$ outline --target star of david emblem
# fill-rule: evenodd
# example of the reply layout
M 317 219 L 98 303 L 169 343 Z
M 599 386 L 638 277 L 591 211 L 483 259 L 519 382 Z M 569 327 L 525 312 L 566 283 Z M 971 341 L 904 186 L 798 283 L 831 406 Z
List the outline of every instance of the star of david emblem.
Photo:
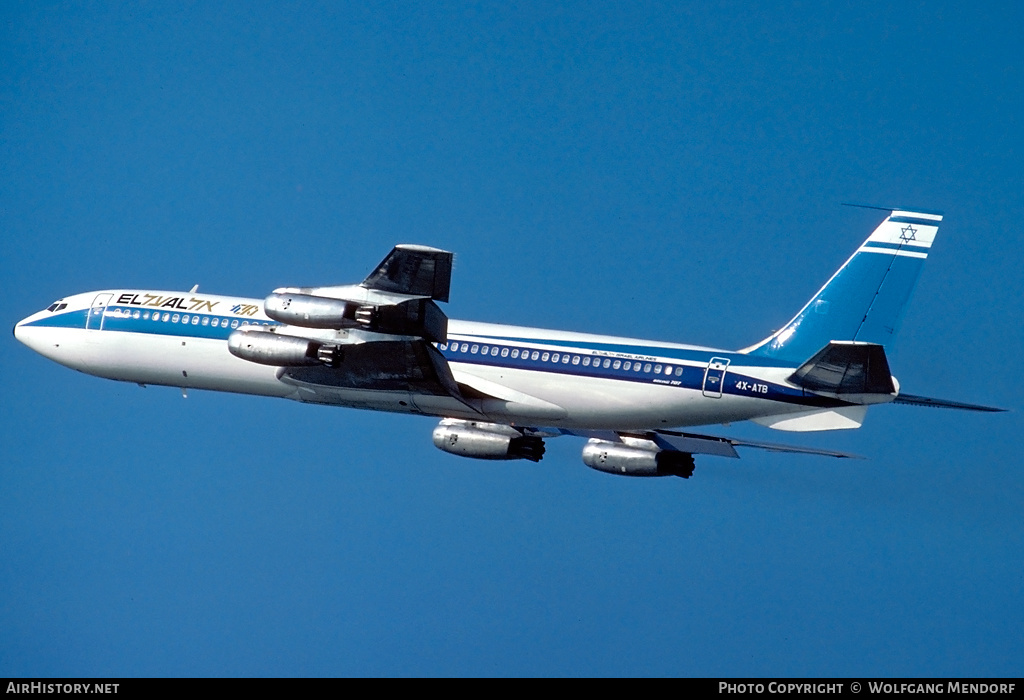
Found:
M 912 225 L 908 224 L 906 227 L 902 227 L 901 230 L 900 239 L 904 242 L 910 242 L 916 240 L 915 235 L 917 231 Z

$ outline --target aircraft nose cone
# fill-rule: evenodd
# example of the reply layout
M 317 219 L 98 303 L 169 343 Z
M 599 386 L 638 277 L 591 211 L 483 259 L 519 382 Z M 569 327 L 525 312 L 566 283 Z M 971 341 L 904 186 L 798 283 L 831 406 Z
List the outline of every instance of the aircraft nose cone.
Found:
M 12 330 L 13 335 L 18 341 L 34 350 L 39 351 L 36 345 L 33 341 L 33 332 L 34 328 L 27 326 L 26 323 L 29 319 L 23 319 L 15 324 Z
M 45 312 L 38 312 L 16 322 L 12 330 L 14 337 L 20 342 L 34 351 L 49 357 L 48 349 L 53 347 L 53 332 L 59 329 L 40 327 L 36 322 L 42 318 L 46 318 Z
M 39 312 L 19 321 L 13 328 L 13 334 L 18 341 L 40 355 L 65 366 L 86 371 L 86 367 L 82 357 L 81 344 L 74 336 L 74 330 L 67 328 L 42 325 L 38 321 L 51 318 L 46 312 Z

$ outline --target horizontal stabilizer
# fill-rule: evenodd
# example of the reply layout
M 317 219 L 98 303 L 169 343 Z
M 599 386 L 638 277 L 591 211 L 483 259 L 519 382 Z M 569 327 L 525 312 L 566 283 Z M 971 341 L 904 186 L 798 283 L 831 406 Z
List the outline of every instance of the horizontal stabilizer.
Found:
M 1005 412 L 1007 409 L 998 408 L 939 399 L 905 394 L 900 394 L 893 402 L 899 404 L 915 405 L 942 408 L 977 411 L 988 412 Z
M 777 430 L 791 432 L 806 432 L 857 429 L 863 424 L 867 409 L 867 405 L 854 405 L 830 409 L 817 409 L 787 414 L 760 417 L 752 419 L 757 424 Z
M 877 344 L 846 341 L 832 341 L 799 368 L 789 377 L 788 381 L 811 391 L 833 394 L 893 394 L 895 390 L 884 348 Z
M 398 245 L 391 252 L 361 284 L 364 288 L 394 293 L 428 297 L 441 302 L 449 301 L 453 254 L 447 251 L 418 245 Z

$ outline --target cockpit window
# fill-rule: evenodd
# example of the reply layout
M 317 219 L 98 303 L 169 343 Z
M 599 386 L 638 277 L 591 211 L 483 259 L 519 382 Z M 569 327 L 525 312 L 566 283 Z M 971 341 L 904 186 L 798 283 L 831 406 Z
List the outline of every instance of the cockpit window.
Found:
M 47 306 L 47 311 L 52 312 L 61 311 L 67 307 L 67 303 L 64 303 L 59 300 L 51 304 L 48 308 Z

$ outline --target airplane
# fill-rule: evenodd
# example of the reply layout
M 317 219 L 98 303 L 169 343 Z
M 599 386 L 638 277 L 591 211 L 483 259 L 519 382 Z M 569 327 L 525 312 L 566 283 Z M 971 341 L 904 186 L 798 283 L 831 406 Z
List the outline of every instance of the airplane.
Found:
M 453 252 L 417 245 L 397 245 L 362 283 L 344 286 L 278 288 L 263 300 L 186 292 L 116 289 L 69 295 L 18 322 L 12 331 L 18 340 L 52 361 L 91 375 L 140 384 L 229 392 L 293 399 L 306 403 L 441 417 L 432 435 L 435 446 L 450 454 L 479 459 L 540 461 L 548 438 L 569 435 L 586 438 L 582 461 L 598 471 L 627 476 L 692 476 L 695 454 L 738 458 L 737 447 L 841 457 L 855 456 L 840 452 L 686 432 L 678 429 L 748 420 L 781 431 L 827 431 L 860 427 L 870 405 L 892 403 L 981 411 L 1000 409 L 903 393 L 887 362 L 886 348 L 892 346 L 907 303 L 936 236 L 943 215 L 925 210 L 872 207 L 889 213 L 860 247 L 784 327 L 753 346 L 735 350 L 448 319 L 438 304 L 449 302 Z

